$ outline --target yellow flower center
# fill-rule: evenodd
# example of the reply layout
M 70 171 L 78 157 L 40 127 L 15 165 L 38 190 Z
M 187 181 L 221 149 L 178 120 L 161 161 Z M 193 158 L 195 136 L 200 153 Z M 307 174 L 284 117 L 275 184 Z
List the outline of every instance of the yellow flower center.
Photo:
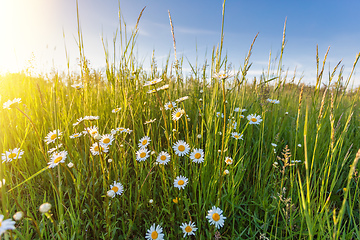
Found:
M 15 153 L 11 153 L 11 155 L 10 153 L 8 157 L 12 159 L 16 158 L 17 154 Z
M 182 115 L 181 114 L 180 112 L 177 112 L 175 116 L 178 118 Z
M 116 186 L 113 186 L 112 189 L 115 193 L 120 189 Z
M 226 163 L 229 164 L 233 163 L 232 162 L 230 159 L 226 159 Z
M 94 135 L 98 132 L 95 130 L 94 130 L 90 131 L 91 136 L 92 135 Z
M 178 148 L 179 151 L 183 152 L 185 150 L 185 146 L 183 145 L 179 145 Z
M 97 146 L 95 146 L 94 149 L 94 151 L 98 152 L 99 151 L 99 147 Z
M 169 103 L 168 108 L 173 108 L 173 106 L 174 105 L 170 104 Z
M 177 204 L 179 200 L 180 199 L 176 198 L 172 200 L 174 201 L 173 202 L 176 204 Z
M 63 157 L 61 156 L 57 157 L 54 161 L 54 163 L 57 163 L 61 161 Z
M 164 155 L 163 155 L 159 158 L 163 161 L 167 160 L 166 159 L 166 156 Z
M 119 131 L 123 131 L 125 129 L 123 128 L 119 128 Z
M 52 135 L 51 135 L 50 139 L 51 137 L 51 141 L 52 140 L 56 139 L 57 135 L 58 134 L 54 134 Z
M 115 112 L 117 112 L 121 109 L 117 108 L 116 107 Z
M 197 153 L 193 156 L 197 159 L 199 159 L 201 156 L 201 154 L 199 153 Z
M 188 233 L 192 231 L 192 228 L 190 226 L 186 226 L 185 231 Z
M 251 120 L 253 122 L 257 122 L 257 119 L 254 117 L 252 117 Z
M 218 221 L 220 220 L 220 215 L 218 213 L 214 213 L 212 216 L 212 219 L 217 222 Z
M 0 228 L 2 224 L 2 223 L 0 220 Z
M 147 144 L 147 140 L 145 139 L 142 141 L 142 145 L 146 145 Z
M 234 136 L 237 140 L 239 137 L 239 135 L 234 135 Z
M 179 180 L 178 183 L 178 185 L 183 185 L 184 183 L 184 181 L 183 180 Z
M 107 138 L 103 140 L 103 143 L 107 144 L 108 142 L 109 144 L 110 140 L 111 139 Z
M 74 134 L 74 137 L 78 137 L 80 135 L 78 134 Z
M 155 231 L 154 230 L 151 234 L 151 238 L 153 239 L 157 239 L 158 235 L 159 234 Z
M 143 158 L 147 155 L 146 154 L 145 152 L 141 152 L 140 155 L 141 158 Z

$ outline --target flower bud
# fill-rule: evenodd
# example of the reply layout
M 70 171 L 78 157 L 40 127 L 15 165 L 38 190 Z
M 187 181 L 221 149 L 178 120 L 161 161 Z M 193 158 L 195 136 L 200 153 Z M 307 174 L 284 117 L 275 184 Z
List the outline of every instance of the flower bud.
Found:
M 46 212 L 50 211 L 51 207 L 52 207 L 50 203 L 44 203 L 39 207 L 39 211 L 42 213 L 48 213 Z
M 106 192 L 108 193 L 106 195 L 109 197 L 113 198 L 115 195 L 115 191 L 114 190 L 110 190 Z
M 15 221 L 19 221 L 24 217 L 24 213 L 21 211 L 16 212 L 13 216 L 13 218 Z

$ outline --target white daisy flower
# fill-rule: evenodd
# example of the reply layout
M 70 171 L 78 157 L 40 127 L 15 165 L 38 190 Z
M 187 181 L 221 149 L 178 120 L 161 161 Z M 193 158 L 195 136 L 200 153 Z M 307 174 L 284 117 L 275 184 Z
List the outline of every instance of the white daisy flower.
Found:
M 121 109 L 121 107 L 119 107 L 114 109 L 113 108 L 112 113 L 116 113 L 120 111 Z
M 234 74 L 233 74 L 229 71 L 222 71 L 224 70 L 221 71 L 213 74 L 213 78 L 215 78 L 219 80 L 224 80 L 228 78 L 230 78 L 234 76 Z
M 249 124 L 260 124 L 260 123 L 262 120 L 260 115 L 252 114 L 251 114 L 247 116 L 248 121 L 249 119 Z
M 14 230 L 15 228 L 15 221 L 14 221 L 10 219 L 2 220 L 4 219 L 4 215 L 0 215 L 0 236 L 8 230 Z
M 234 110 L 234 112 L 239 112 L 240 110 L 239 106 L 238 108 L 237 106 Z
M 121 195 L 123 191 L 123 185 L 119 182 L 114 181 L 113 185 L 110 185 L 111 190 L 115 192 L 113 193 L 115 193 L 112 197 L 116 197 L 115 196 L 116 193 L 117 195 Z
M 73 123 L 73 126 L 77 126 L 78 125 L 85 120 L 81 117 L 82 118 L 77 119 L 77 122 Z
M 124 130 L 124 132 L 129 134 L 134 130 L 131 130 L 128 128 Z
M 155 222 L 147 231 L 145 238 L 149 240 L 163 240 L 164 238 L 164 234 L 162 233 L 163 231 L 161 226 L 159 225 L 157 225 L 156 227 Z
M 62 151 L 58 153 L 56 152 L 51 156 L 50 161 L 49 163 L 48 161 L 48 168 L 53 168 L 59 164 L 60 163 L 64 163 L 67 156 L 67 151 Z
M 300 144 L 297 145 L 298 147 L 302 147 L 302 145 Z
M 3 104 L 3 109 L 9 109 L 17 107 L 17 105 L 21 102 L 21 98 L 16 98 L 12 100 L 9 100 Z
M 167 102 L 164 107 L 166 111 L 167 110 L 170 110 L 176 107 L 176 103 L 174 102 Z
M 145 136 L 139 140 L 140 143 L 138 145 L 139 148 L 147 147 L 150 143 L 151 139 L 149 138 L 151 137 Z
M 161 87 L 157 88 L 157 91 L 161 90 L 165 90 L 169 89 L 169 84 L 166 84 Z
M 215 227 L 219 229 L 219 228 L 223 227 L 224 223 L 224 220 L 227 218 L 222 215 L 223 211 L 220 208 L 213 206 L 211 210 L 208 211 L 208 215 L 206 217 L 209 221 L 210 225 L 215 225 Z
M 70 86 L 74 88 L 77 90 L 79 90 L 83 88 L 84 87 L 82 83 L 76 83 Z
M 70 134 L 70 138 L 75 139 L 73 138 L 78 138 L 82 136 L 82 134 L 80 131 L 79 133 L 75 133 L 71 135 Z
M 184 177 L 180 175 L 181 176 L 177 176 L 174 180 L 174 187 L 177 187 L 180 191 L 180 189 L 184 189 L 188 182 L 188 178 Z
M 111 145 L 115 138 L 114 137 L 112 134 L 104 134 L 99 141 L 100 144 L 104 146 L 106 146 Z
M 172 120 L 177 121 L 179 120 L 184 113 L 184 110 L 180 109 L 182 108 L 178 108 L 174 110 L 172 114 Z
M 148 94 L 155 93 L 157 91 L 154 89 L 147 91 Z
M 228 166 L 229 165 L 233 164 L 233 159 L 229 157 L 227 157 L 225 158 L 225 162 Z
M 54 143 L 62 134 L 63 133 L 59 131 L 61 130 L 54 130 L 50 132 L 49 132 L 45 138 L 45 140 L 44 140 L 47 144 Z
M 84 135 L 89 134 L 93 137 L 98 133 L 98 127 L 96 126 L 93 126 L 85 128 L 85 130 L 83 132 Z
M 85 120 L 90 121 L 94 121 L 99 119 L 99 116 L 86 116 L 82 119 Z
M 182 223 L 182 225 L 180 227 L 182 230 L 184 234 L 184 238 L 188 235 L 195 235 L 195 232 L 198 228 L 195 227 L 195 223 L 194 223 L 190 221 L 188 222 L 190 223 Z
M 229 174 L 229 170 L 225 169 L 227 170 L 224 170 L 223 175 L 228 175 Z
M 107 153 L 109 150 L 108 146 L 101 145 L 96 142 L 96 143 L 93 144 L 90 148 L 90 150 L 93 156 L 98 155 L 99 155 L 100 151 L 103 153 Z
M 162 81 L 164 81 L 160 78 L 155 78 L 155 79 L 151 81 L 147 81 L 143 86 L 151 86 L 156 84 Z
M 268 98 L 267 101 L 274 104 L 278 104 L 281 102 L 278 100 Z
M 185 141 L 181 140 L 177 141 L 173 147 L 174 150 L 176 155 L 181 156 L 183 156 L 189 153 L 190 149 L 190 147 Z
M 9 151 L 5 151 L 5 153 L 2 153 L 2 161 L 4 164 L 5 160 L 7 162 L 11 162 L 13 160 L 21 158 L 21 157 L 24 153 L 24 151 L 19 148 L 14 148 L 13 150 L 9 149 Z
M 185 96 L 180 98 L 174 101 L 178 102 L 176 103 L 179 103 L 183 101 L 188 99 L 189 97 L 190 96 Z
M 60 144 L 56 146 L 57 147 L 51 148 L 49 151 L 48 149 L 48 154 L 52 154 L 53 152 L 58 150 L 59 149 L 64 145 Z
M 170 156 L 169 153 L 165 152 L 166 151 L 161 151 L 158 156 L 156 160 L 156 162 L 160 163 L 158 164 L 162 164 L 166 165 L 170 160 Z
M 143 161 L 145 161 L 149 156 L 150 151 L 145 148 L 140 148 L 136 153 L 136 160 L 140 162 Z
M 216 112 L 216 117 L 220 117 L 221 115 L 221 118 L 224 118 L 224 114 L 219 112 Z
M 190 159 L 192 159 L 192 162 L 198 163 L 202 163 L 204 160 L 204 151 L 201 149 L 194 149 L 190 155 Z
M 127 129 L 124 127 L 120 127 L 116 128 L 116 132 L 117 131 L 121 133 L 125 131 Z
M 231 134 L 233 138 L 237 139 L 238 141 L 239 139 L 243 140 L 243 134 L 235 132 L 232 132 Z

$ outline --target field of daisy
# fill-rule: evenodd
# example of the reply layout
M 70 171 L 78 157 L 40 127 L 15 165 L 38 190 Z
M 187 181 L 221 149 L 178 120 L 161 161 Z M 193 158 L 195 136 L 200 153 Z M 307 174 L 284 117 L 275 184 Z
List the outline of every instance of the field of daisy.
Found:
M 2 161 L 0 165 L 1 208 L 0 213 L 0 235 L 5 239 L 270 239 L 360 239 L 359 168 L 357 164 L 360 157 L 358 90 L 348 88 L 353 75 L 343 76 L 343 69 L 339 64 L 327 74 L 324 69 L 327 53 L 323 60 L 317 55 L 317 83 L 310 87 L 283 71 L 282 54 L 285 46 L 283 37 L 280 57 L 261 75 L 254 79 L 246 77 L 251 65 L 250 57 L 253 43 L 239 70 L 233 69 L 222 52 L 222 44 L 213 50 L 211 59 L 201 67 L 193 67 L 191 76 L 183 73 L 183 58 L 168 61 L 160 70 L 154 58 L 151 63 L 152 71 L 145 71 L 133 54 L 137 32 L 136 26 L 132 35 L 124 39 L 119 63 L 112 62 L 106 57 L 106 71 L 102 72 L 89 68 L 79 30 L 80 73 L 54 74 L 47 76 L 35 76 L 24 72 L 0 77 L 0 101 L 3 106 L 0 110 L 0 146 Z M 359 59 L 357 54 L 353 68 Z

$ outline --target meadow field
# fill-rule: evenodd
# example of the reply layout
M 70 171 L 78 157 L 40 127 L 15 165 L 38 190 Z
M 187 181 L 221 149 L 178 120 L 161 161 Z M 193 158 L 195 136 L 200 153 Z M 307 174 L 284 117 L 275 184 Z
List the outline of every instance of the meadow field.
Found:
M 350 75 L 344 77 L 341 62 L 332 69 L 325 70 L 327 52 L 323 58 L 317 54 L 317 72 L 315 85 L 305 85 L 299 77 L 284 70 L 282 56 L 285 46 L 285 27 L 280 53 L 261 75 L 251 79 L 246 75 L 251 67 L 251 53 L 256 36 L 242 65 L 235 69 L 222 51 L 222 39 L 218 46 L 213 48 L 211 59 L 204 63 L 190 63 L 192 74 L 183 73 L 184 56 L 176 56 L 159 67 L 154 56 L 151 61 L 151 71 L 145 71 L 134 55 L 138 29 L 137 25 L 130 36 L 121 35 L 121 49 L 121 56 L 110 57 L 110 50 L 104 46 L 106 71 L 92 69 L 86 57 L 81 31 L 79 29 L 79 72 L 54 73 L 47 75 L 33 75 L 31 70 L 0 76 L 0 125 L 0 149 L 2 153 L 2 162 L 0 170 L 1 190 L 0 231 L 4 239 L 237 239 L 360 239 L 359 170 L 360 147 L 358 102 L 359 90 L 351 87 L 353 73 L 359 58 L 357 54 Z

